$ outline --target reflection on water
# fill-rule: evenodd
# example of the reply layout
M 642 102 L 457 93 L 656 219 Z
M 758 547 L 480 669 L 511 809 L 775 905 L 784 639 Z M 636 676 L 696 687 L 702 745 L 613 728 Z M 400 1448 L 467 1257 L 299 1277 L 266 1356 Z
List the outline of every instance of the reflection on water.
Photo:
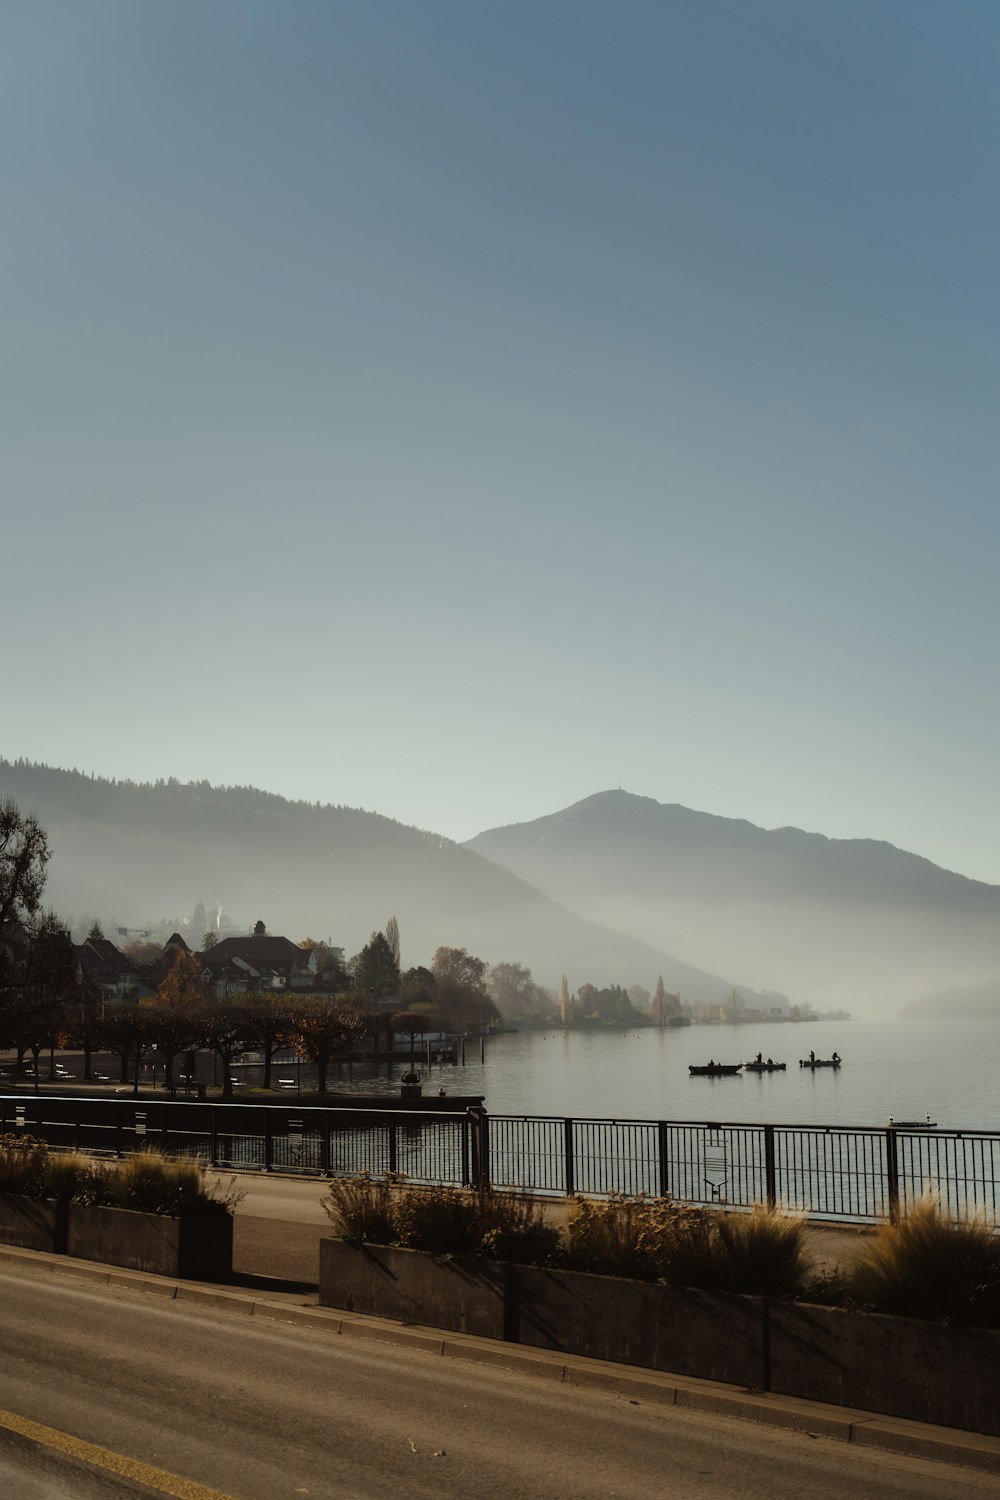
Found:
M 1000 1129 L 1000 1023 L 930 1021 L 693 1027 L 678 1030 L 517 1032 L 489 1038 L 481 1062 L 478 1044 L 468 1046 L 466 1066 L 438 1065 L 420 1067 L 426 1094 L 443 1087 L 451 1094 L 484 1095 L 487 1108 L 495 1114 L 793 1124 L 882 1125 L 891 1114 L 898 1120 L 923 1120 L 926 1114 L 944 1128 Z M 408 1063 L 346 1065 L 331 1072 L 330 1087 L 340 1090 L 399 1094 L 399 1080 Z M 690 1063 L 750 1061 L 759 1052 L 789 1064 L 785 1073 L 714 1078 L 689 1076 Z M 812 1071 L 797 1065 L 812 1049 L 818 1058 L 840 1052 L 843 1068 Z

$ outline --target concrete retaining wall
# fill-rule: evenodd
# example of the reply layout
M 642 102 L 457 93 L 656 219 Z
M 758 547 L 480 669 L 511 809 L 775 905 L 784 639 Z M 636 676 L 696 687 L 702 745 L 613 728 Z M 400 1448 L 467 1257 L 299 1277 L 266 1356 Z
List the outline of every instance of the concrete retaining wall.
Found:
M 996 1373 L 1000 1367 L 1000 1331 L 976 1329 L 754 1297 L 734 1296 L 568 1271 L 524 1267 L 329 1239 L 321 1242 L 320 1300 L 323 1305 L 654 1369 L 1000 1436 L 1000 1406 L 996 1394 Z

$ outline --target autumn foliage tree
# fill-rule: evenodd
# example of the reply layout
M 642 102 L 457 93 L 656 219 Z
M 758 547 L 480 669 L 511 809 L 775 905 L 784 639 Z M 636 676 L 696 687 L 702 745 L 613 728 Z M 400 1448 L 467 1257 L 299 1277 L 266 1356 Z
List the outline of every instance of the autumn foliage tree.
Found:
M 362 1007 L 348 1000 L 337 1001 L 317 1000 L 300 1007 L 294 1024 L 293 1044 L 317 1069 L 319 1092 L 326 1092 L 329 1065 L 337 1053 L 347 1050 L 363 1032 L 366 1024 L 366 1016 Z

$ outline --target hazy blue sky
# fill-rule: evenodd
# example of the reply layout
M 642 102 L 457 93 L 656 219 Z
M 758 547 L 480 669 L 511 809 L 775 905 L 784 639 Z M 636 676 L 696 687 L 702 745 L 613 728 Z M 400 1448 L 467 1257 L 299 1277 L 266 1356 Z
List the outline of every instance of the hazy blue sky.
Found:
M 992 0 L 660 0 L 649 4 L 543 0 L 271 0 L 6 0 L 0 25 L 3 527 L 0 753 L 117 776 L 251 783 L 292 796 L 359 805 L 457 837 L 548 812 L 610 785 L 773 826 L 885 838 L 966 873 L 1000 882 L 998 631 L 998 62 L 1000 7 Z

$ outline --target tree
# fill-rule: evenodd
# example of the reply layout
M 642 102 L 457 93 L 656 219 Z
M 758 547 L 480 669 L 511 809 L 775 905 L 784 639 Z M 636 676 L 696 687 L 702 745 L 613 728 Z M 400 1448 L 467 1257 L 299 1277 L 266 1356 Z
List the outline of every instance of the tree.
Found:
M 241 1002 L 234 997 L 224 1004 L 214 1004 L 203 1008 L 200 1014 L 200 1029 L 199 1040 L 218 1057 L 222 1070 L 222 1098 L 232 1098 L 232 1065 L 236 1054 L 245 1048 L 247 1038 L 252 1026 L 251 1008 L 244 997 Z
M 484 1027 L 491 1022 L 499 1019 L 499 1013 L 486 988 L 487 963 L 462 948 L 438 947 L 430 966 L 435 982 L 435 995 L 438 1007 L 451 1029 L 458 1030 Z
M 199 901 L 195 904 L 189 926 L 193 940 L 197 941 L 198 934 L 204 934 L 208 928 L 209 920 L 203 903 Z
M 126 1003 L 107 1008 L 101 1030 L 101 1043 L 120 1060 L 120 1083 L 129 1082 L 129 1064 L 135 1058 L 135 1088 L 137 1092 L 139 1068 L 143 1052 L 151 1039 L 150 1006 L 134 1003 Z
M 397 995 L 400 987 L 400 975 L 398 963 L 384 933 L 373 931 L 368 942 L 351 963 L 355 990 L 375 998 Z
M 391 1022 L 392 1028 L 395 1033 L 402 1033 L 408 1036 L 410 1041 L 410 1053 L 411 1067 L 414 1061 L 415 1039 L 417 1035 L 424 1035 L 432 1026 L 432 1018 L 427 1014 L 419 1011 L 405 1010 L 392 1015 Z
M 89 1080 L 92 1076 L 91 1057 L 100 1039 L 105 1005 L 104 997 L 99 985 L 85 973 L 73 986 L 64 1004 L 63 1029 L 61 1045 L 79 1048 L 83 1051 L 83 1080 Z
M 570 999 L 567 975 L 563 974 L 561 983 L 560 1000 L 560 1018 L 563 1026 L 568 1025 L 570 1018 Z
M 91 925 L 87 934 L 87 941 L 105 941 L 105 935 L 101 923 L 96 919 Z
M 680 1014 L 681 1008 L 679 994 L 672 994 L 665 991 L 662 975 L 659 974 L 651 1003 L 650 1011 L 652 1019 L 661 1025 L 669 1018 Z
M 279 1048 L 290 1045 L 294 1037 L 297 1014 L 283 998 L 272 999 L 267 993 L 260 995 L 233 997 L 248 1003 L 246 1046 L 263 1052 L 264 1064 L 262 1087 L 268 1091 L 271 1087 L 271 1077 L 274 1054 Z
M 176 1090 L 173 1074 L 174 1060 L 178 1055 L 195 1047 L 201 1041 L 202 1019 L 200 1005 L 168 1003 L 158 997 L 151 1005 L 144 1007 L 148 1024 L 145 1041 L 157 1048 L 163 1057 L 165 1068 L 164 1085 L 172 1096 Z
M 489 968 L 487 980 L 488 992 L 506 1021 L 520 1020 L 537 1021 L 549 1018 L 552 1008 L 550 999 L 546 991 L 533 980 L 530 968 L 516 962 L 501 962 Z
M 326 1092 L 328 1066 L 335 1054 L 348 1048 L 363 1032 L 366 1021 L 365 1013 L 358 1005 L 347 1002 L 331 1003 L 327 1001 L 316 1001 L 299 1009 L 294 1026 L 293 1044 L 317 1069 L 319 1093 Z
M 393 957 L 397 972 L 400 971 L 401 956 L 399 925 L 396 918 L 393 914 L 387 921 L 385 929 L 385 937 Z
M 156 999 L 158 1004 L 174 1010 L 197 1009 L 205 998 L 202 980 L 202 965 L 193 953 L 178 950 L 170 969 L 157 988 Z
M 50 852 L 47 835 L 33 814 L 21 814 L 13 798 L 0 800 L 0 933 L 10 923 L 27 925 L 40 910 Z

